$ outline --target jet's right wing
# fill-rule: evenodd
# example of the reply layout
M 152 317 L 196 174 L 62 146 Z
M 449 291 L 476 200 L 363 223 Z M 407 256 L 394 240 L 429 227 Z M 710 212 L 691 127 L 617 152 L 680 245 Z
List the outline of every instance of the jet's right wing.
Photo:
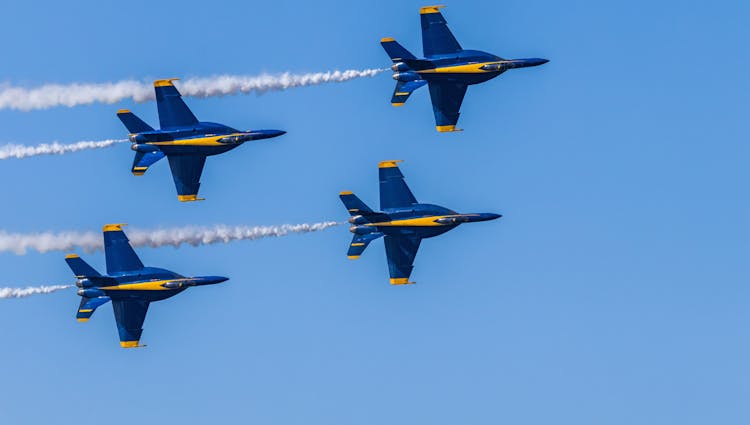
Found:
M 429 82 L 429 88 L 436 124 L 436 129 L 440 132 L 450 132 L 457 131 L 455 127 L 459 118 L 461 105 L 468 87 L 465 83 L 447 82 Z
M 197 195 L 200 185 L 200 179 L 206 158 L 206 155 L 168 155 L 169 163 L 178 195 L 178 199 L 182 202 L 199 200 Z
M 381 209 L 404 207 L 417 203 L 417 201 L 404 180 L 404 176 L 400 171 L 397 164 L 400 160 L 388 160 L 379 163 L 380 197 L 380 203 Z
M 117 324 L 121 347 L 126 348 L 132 348 L 139 347 L 140 338 L 143 330 L 142 328 L 147 312 L 149 305 L 149 301 L 135 300 L 112 300 L 113 310 Z
M 442 6 L 427 6 L 420 9 L 423 45 L 423 52 L 426 57 L 445 54 L 456 53 L 463 50 L 449 29 L 445 19 L 439 10 Z
M 421 238 L 415 235 L 405 234 L 399 235 L 385 235 L 385 241 L 386 255 L 388 260 L 391 284 L 406 284 L 414 282 L 409 282 L 409 278 L 413 268 L 413 263 L 421 241 Z

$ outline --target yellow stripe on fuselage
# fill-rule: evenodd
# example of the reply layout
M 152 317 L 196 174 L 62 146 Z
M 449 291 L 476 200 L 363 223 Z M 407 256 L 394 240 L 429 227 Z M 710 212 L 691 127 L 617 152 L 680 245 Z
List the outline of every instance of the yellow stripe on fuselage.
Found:
M 225 146 L 229 144 L 218 142 L 219 139 L 227 137 L 243 135 L 247 133 L 233 133 L 233 134 L 204 137 L 179 139 L 171 141 L 157 142 L 148 142 L 146 144 L 162 146 Z
M 390 227 L 436 227 L 449 225 L 435 222 L 437 219 L 449 217 L 454 217 L 457 215 L 443 215 L 439 216 L 431 216 L 409 219 L 395 220 L 388 222 L 369 223 L 364 226 Z
M 497 72 L 497 70 L 487 70 L 481 69 L 481 67 L 490 64 L 498 64 L 502 62 L 482 62 L 480 63 L 475 63 L 442 67 L 417 71 L 416 72 L 421 74 L 438 73 L 465 74 L 469 74 L 486 73 Z
M 100 287 L 98 288 L 104 291 L 126 291 L 130 290 L 137 291 L 165 291 L 177 289 L 178 288 L 166 288 L 161 285 L 170 282 L 179 282 L 189 280 L 187 279 L 170 279 L 168 280 L 161 280 L 142 282 L 122 284 L 121 285 Z

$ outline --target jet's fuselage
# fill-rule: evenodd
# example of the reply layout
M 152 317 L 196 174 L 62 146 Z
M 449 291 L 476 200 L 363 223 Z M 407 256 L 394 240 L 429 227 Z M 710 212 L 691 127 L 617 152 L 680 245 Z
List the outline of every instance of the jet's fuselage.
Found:
M 461 214 L 441 206 L 429 204 L 416 204 L 401 208 L 384 209 L 383 213 L 388 219 L 353 226 L 350 230 L 354 233 L 366 234 L 370 233 L 397 234 L 410 233 L 421 238 L 429 238 L 441 235 L 457 227 L 462 223 L 492 220 L 500 217 L 500 215 L 491 213 Z
M 77 281 L 79 288 L 78 295 L 90 298 L 105 296 L 115 299 L 134 299 L 152 302 L 169 298 L 180 293 L 191 286 L 199 286 L 224 282 L 227 278 L 218 276 L 186 277 L 165 269 L 146 267 L 136 273 L 116 273 L 107 277 L 112 279 L 111 284 L 94 286 L 84 279 Z

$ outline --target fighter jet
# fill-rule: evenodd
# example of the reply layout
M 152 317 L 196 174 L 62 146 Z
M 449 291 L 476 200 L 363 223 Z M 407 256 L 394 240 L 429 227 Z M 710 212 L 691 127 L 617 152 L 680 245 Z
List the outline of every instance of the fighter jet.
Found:
M 424 58 L 418 59 L 392 38 L 381 38 L 381 44 L 392 61 L 393 79 L 397 81 L 391 102 L 393 106 L 403 106 L 413 92 L 424 85 L 428 85 L 433 107 L 437 131 L 442 132 L 461 131 L 456 129 L 460 108 L 468 86 L 485 82 L 498 76 L 507 70 L 541 65 L 547 63 L 547 59 L 534 58 L 528 59 L 506 59 L 481 51 L 463 49 L 448 28 L 446 20 L 438 9 L 446 6 L 427 6 L 420 9 Z
M 380 197 L 380 212 L 372 210 L 350 191 L 340 192 L 340 198 L 351 215 L 349 221 L 352 225 L 349 230 L 354 234 L 347 254 L 349 259 L 358 259 L 370 242 L 384 236 L 386 252 L 390 274 L 390 283 L 394 285 L 410 284 L 409 278 L 411 274 L 414 260 L 422 239 L 438 236 L 455 228 L 463 223 L 493 220 L 502 217 L 498 214 L 486 213 L 462 214 L 441 206 L 418 203 L 406 183 L 397 163 L 402 160 L 387 160 L 379 163 Z
M 236 148 L 245 142 L 276 137 L 286 133 L 279 130 L 259 130 L 242 132 L 224 125 L 210 122 L 199 122 L 184 102 L 172 82 L 177 78 L 154 81 L 160 125 L 161 130 L 155 130 L 129 110 L 123 109 L 118 111 L 117 115 L 130 133 L 129 138 L 132 143 L 131 149 L 136 152 L 131 171 L 135 176 L 142 176 L 154 163 L 167 156 L 177 191 L 179 202 L 203 200 L 197 197 L 201 175 L 207 156 L 217 155 Z
M 217 284 L 229 279 L 218 276 L 186 277 L 165 269 L 145 267 L 134 251 L 122 229 L 121 224 L 107 224 L 103 228 L 107 275 L 100 274 L 76 254 L 67 255 L 65 260 L 77 278 L 76 285 L 79 289 L 77 294 L 82 297 L 76 316 L 79 322 L 87 322 L 98 307 L 112 300 L 113 308 L 119 334 L 121 347 L 127 348 L 141 347 L 139 343 L 146 314 L 150 303 L 166 299 L 178 294 L 190 287 Z

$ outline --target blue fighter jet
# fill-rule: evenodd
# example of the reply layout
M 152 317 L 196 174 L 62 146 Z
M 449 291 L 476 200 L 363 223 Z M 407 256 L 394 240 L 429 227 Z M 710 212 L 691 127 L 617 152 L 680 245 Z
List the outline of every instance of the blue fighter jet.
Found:
M 120 224 L 104 225 L 103 232 L 107 272 L 106 276 L 100 274 L 76 254 L 68 254 L 65 260 L 77 278 L 78 295 L 82 297 L 76 317 L 79 322 L 87 322 L 98 307 L 111 300 L 119 334 L 121 347 L 126 348 L 140 347 L 139 343 L 146 314 L 150 303 L 166 299 L 180 293 L 189 287 L 216 284 L 229 279 L 221 276 L 185 277 L 168 270 L 144 266 L 134 251 L 122 229 Z
M 386 252 L 390 274 L 390 283 L 396 285 L 410 284 L 409 278 L 413 268 L 413 263 L 422 239 L 437 236 L 449 231 L 464 223 L 493 220 L 502 217 L 498 214 L 485 213 L 462 214 L 440 206 L 418 203 L 414 196 L 405 182 L 397 164 L 401 160 L 388 160 L 379 163 L 380 197 L 381 212 L 372 210 L 350 191 L 340 192 L 340 198 L 350 214 L 350 232 L 354 233 L 348 252 L 348 258 L 357 259 L 372 241 L 384 236 Z
M 526 59 L 506 59 L 481 51 L 463 50 L 449 29 L 445 19 L 438 9 L 446 6 L 427 6 L 420 9 L 424 59 L 418 59 L 392 38 L 382 38 L 381 44 L 393 62 L 393 79 L 397 81 L 391 102 L 393 106 L 403 106 L 413 91 L 428 84 L 433 107 L 437 131 L 442 132 L 461 131 L 456 129 L 460 108 L 468 86 L 488 81 L 511 69 L 529 67 L 545 64 L 549 60 L 536 58 Z
M 127 109 L 119 110 L 117 115 L 130 133 L 131 149 L 136 152 L 131 171 L 136 176 L 142 176 L 150 166 L 166 156 L 168 159 L 180 202 L 203 200 L 197 197 L 202 172 L 207 156 L 220 154 L 236 148 L 245 142 L 276 137 L 286 133 L 279 130 L 261 130 L 242 132 L 224 125 L 210 122 L 199 122 L 184 102 L 172 82 L 178 79 L 167 79 L 154 81 L 160 125 L 160 131 L 154 129 Z

